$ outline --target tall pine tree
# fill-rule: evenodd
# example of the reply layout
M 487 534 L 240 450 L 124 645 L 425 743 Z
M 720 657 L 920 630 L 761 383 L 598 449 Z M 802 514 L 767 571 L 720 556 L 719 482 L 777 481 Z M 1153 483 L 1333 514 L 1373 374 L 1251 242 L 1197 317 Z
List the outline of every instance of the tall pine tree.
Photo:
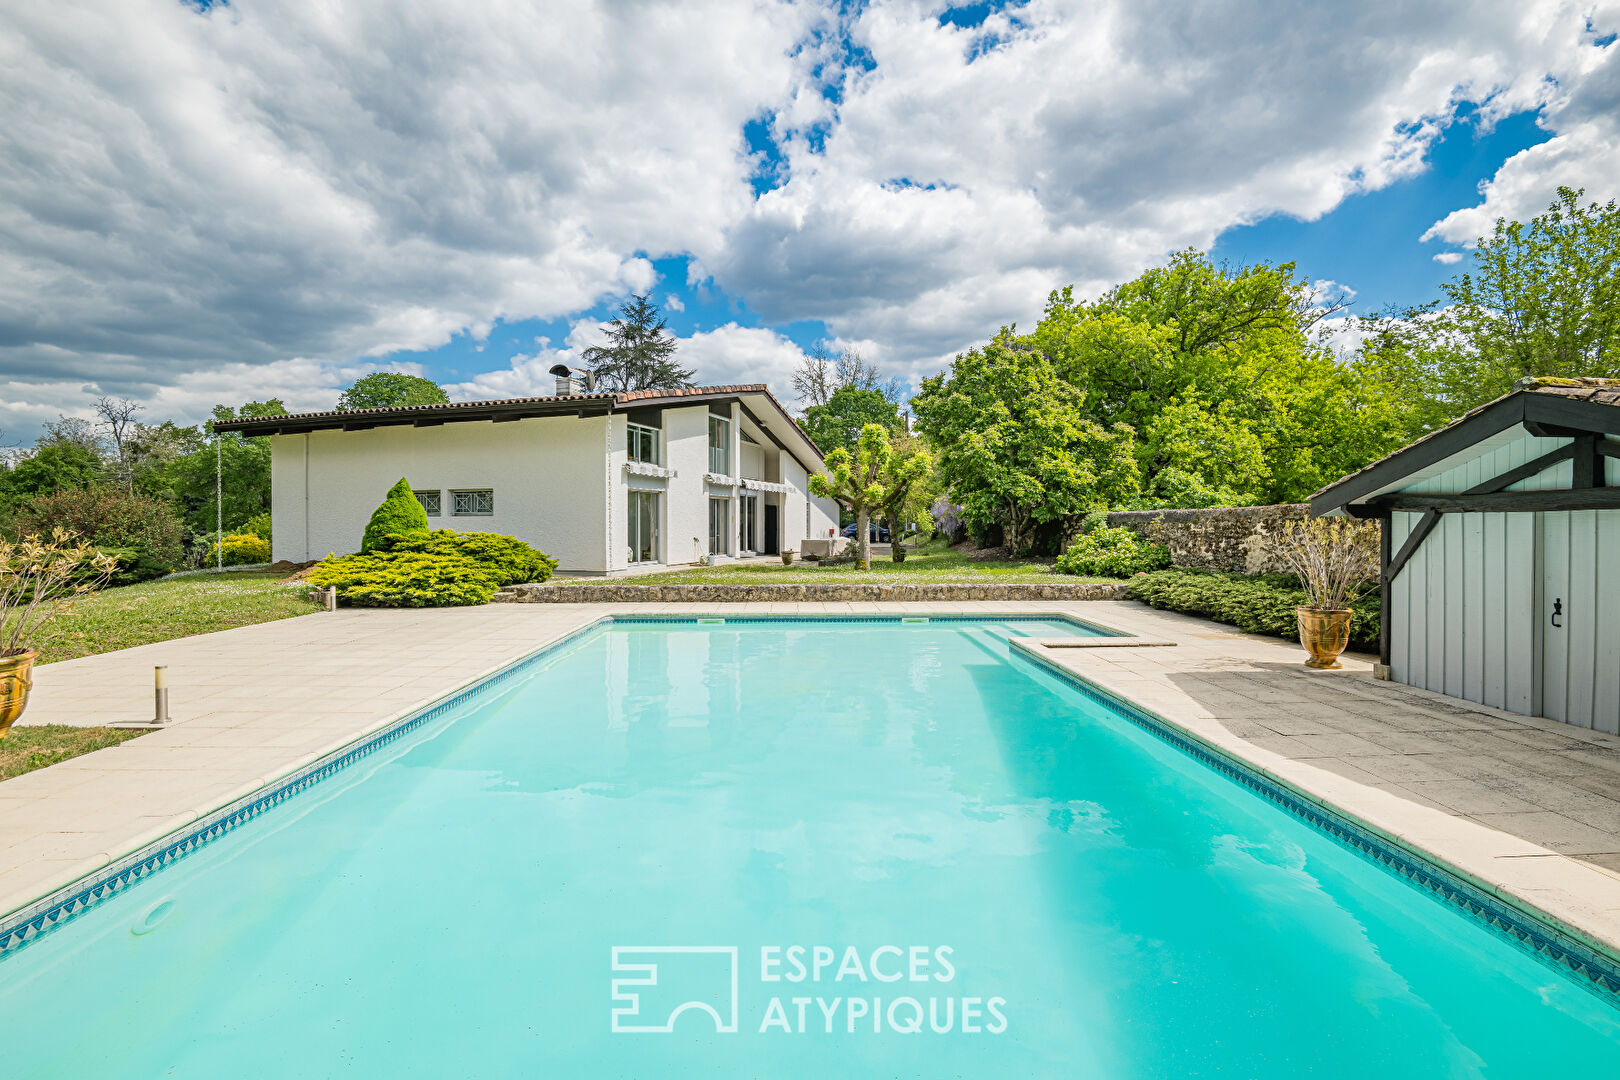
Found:
M 673 359 L 677 340 L 665 330 L 666 323 L 656 305 L 650 303 L 648 294 L 634 295 L 621 306 L 620 315 L 604 327 L 608 338 L 608 345 L 588 347 L 582 354 L 584 362 L 594 375 L 596 390 L 618 392 L 635 390 L 684 388 L 692 386 L 693 371 L 681 367 Z

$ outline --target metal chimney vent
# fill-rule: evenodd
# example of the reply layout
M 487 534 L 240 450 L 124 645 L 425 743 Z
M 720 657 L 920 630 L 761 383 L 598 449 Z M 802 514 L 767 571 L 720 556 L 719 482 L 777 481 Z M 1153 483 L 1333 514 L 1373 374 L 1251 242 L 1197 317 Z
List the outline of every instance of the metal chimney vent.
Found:
M 556 364 L 548 372 L 556 377 L 555 392 L 556 396 L 569 396 L 576 393 L 572 376 L 572 369 L 562 364 Z

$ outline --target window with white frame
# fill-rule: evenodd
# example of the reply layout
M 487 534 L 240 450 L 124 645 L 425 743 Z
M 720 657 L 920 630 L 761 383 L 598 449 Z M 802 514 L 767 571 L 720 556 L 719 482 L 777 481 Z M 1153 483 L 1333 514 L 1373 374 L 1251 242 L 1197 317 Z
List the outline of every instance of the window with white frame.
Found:
M 488 516 L 493 514 L 493 491 L 489 489 L 452 490 L 452 516 Z
M 629 460 L 651 464 L 659 464 L 659 429 L 631 423 L 627 427 L 627 448 Z
M 721 475 L 730 475 L 729 449 L 730 441 L 730 421 L 712 414 L 709 417 L 709 471 Z
M 428 517 L 436 517 L 441 516 L 441 490 L 416 490 L 413 494 Z

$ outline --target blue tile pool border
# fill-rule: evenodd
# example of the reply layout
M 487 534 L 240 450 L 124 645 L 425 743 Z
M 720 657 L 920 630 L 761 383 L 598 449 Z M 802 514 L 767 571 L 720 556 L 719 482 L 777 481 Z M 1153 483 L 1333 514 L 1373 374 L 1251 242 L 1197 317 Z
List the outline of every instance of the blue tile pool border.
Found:
M 1414 888 L 1493 932 L 1498 937 L 1620 1008 L 1620 962 L 1577 938 L 1534 918 L 1435 863 L 1402 849 L 1345 815 L 1303 797 L 1239 759 L 1209 745 L 1124 698 L 1106 690 L 1029 649 L 1013 647 L 1010 655 L 1021 657 L 1178 750 L 1266 799 L 1331 839 L 1408 882 Z M 589 622 L 439 700 L 235 802 L 206 815 L 187 828 L 125 856 L 0 920 L 0 962 L 126 889 L 455 708 L 485 694 L 596 631 L 615 624 L 714 625 L 714 616 L 686 615 L 607 615 Z M 902 622 L 906 619 L 974 623 L 1066 621 L 1114 637 L 1119 633 L 1061 613 L 1004 615 L 989 612 L 975 615 L 725 615 L 722 623 Z
M 1594 993 L 1613 1007 L 1620 1008 L 1620 960 L 1508 903 L 1438 863 L 1397 846 L 1348 815 L 1304 797 L 1236 757 L 1201 740 L 1125 698 L 1111 692 L 1027 648 L 1012 647 L 1012 656 L 1025 658 L 1086 697 L 1112 710 L 1163 742 L 1272 803 L 1337 843 L 1405 881 L 1418 891 L 1489 930 L 1495 936 Z
M 908 621 L 989 623 L 1062 621 L 1096 634 L 1118 636 L 1118 632 L 1063 614 L 937 614 L 925 613 L 781 616 L 759 615 L 603 615 L 433 703 L 253 793 L 208 814 L 182 830 L 116 860 L 82 878 L 0 919 L 0 961 L 153 873 L 176 862 L 281 803 L 457 707 L 484 694 L 591 633 L 613 625 L 712 625 L 716 623 L 785 624 L 864 622 L 904 623 Z

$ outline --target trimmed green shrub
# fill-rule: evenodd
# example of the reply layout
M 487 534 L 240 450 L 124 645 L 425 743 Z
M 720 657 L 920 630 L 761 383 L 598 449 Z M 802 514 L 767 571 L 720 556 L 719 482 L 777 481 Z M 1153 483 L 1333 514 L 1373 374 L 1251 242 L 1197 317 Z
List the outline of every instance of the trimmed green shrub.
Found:
M 272 531 L 272 514 L 267 511 L 259 514 L 248 520 L 237 532 L 251 534 L 258 536 L 268 543 L 273 542 Z
M 397 535 L 386 539 L 381 547 L 386 551 L 455 556 L 465 558 L 485 568 L 499 585 L 505 585 L 547 581 L 557 566 L 556 559 L 511 536 L 479 532 L 463 533 L 445 529 L 422 534 Z
M 310 570 L 307 579 L 318 588 L 336 587 L 340 601 L 363 606 L 414 607 L 478 605 L 486 603 L 501 585 L 549 580 L 558 560 L 513 537 L 489 533 L 458 533 L 450 529 L 427 532 L 386 534 L 374 550 L 343 556 L 332 555 Z
M 310 570 L 306 579 L 317 588 L 336 587 L 340 600 L 359 606 L 398 607 L 428 607 L 476 605 L 487 603 L 499 586 L 491 570 L 459 555 L 428 554 L 423 552 L 374 550 L 355 554 L 329 557 Z
M 382 546 L 383 538 L 392 534 L 404 535 L 430 532 L 430 527 L 425 511 L 415 497 L 407 480 L 403 478 L 390 489 L 384 501 L 373 513 L 363 535 L 361 551 L 368 552 Z
M 1057 561 L 1055 570 L 1068 574 L 1123 577 L 1168 566 L 1170 559 L 1166 546 L 1141 541 L 1130 529 L 1102 525 L 1080 535 Z
M 1131 581 L 1127 596 L 1155 607 L 1194 615 L 1233 625 L 1244 631 L 1298 640 L 1296 609 L 1305 603 L 1305 594 L 1294 574 L 1275 574 L 1251 576 L 1186 569 L 1168 569 L 1139 576 Z M 1353 603 L 1349 646 L 1362 650 L 1376 650 L 1379 636 L 1380 600 L 1376 592 Z
M 228 566 L 257 564 L 269 562 L 271 558 L 271 548 L 268 541 L 252 533 L 227 534 L 223 542 L 223 564 Z M 219 553 L 218 548 L 222 545 L 211 545 L 208 554 L 207 565 L 217 565 Z

